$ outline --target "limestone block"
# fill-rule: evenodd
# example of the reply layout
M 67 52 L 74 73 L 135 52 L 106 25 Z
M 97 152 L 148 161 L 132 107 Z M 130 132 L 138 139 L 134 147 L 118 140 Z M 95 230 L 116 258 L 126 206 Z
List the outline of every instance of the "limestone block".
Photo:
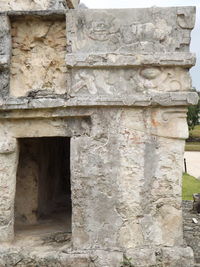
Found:
M 97 250 L 92 253 L 91 252 L 90 259 L 91 261 L 90 266 L 93 267 L 113 267 L 120 266 L 120 265 L 123 261 L 123 254 L 122 252 L 114 251 L 115 252 L 111 251 Z
M 64 9 L 66 6 L 65 0 L 0 0 L 0 10 L 2 11 L 13 10 L 17 11 L 26 10 L 39 10 L 60 9 Z
M 92 54 L 88 53 L 80 54 L 70 53 L 66 55 L 66 65 L 72 68 L 85 67 L 91 68 L 91 67 L 95 68 L 100 67 L 115 67 L 138 68 L 142 66 L 147 65 L 169 67 L 187 67 L 189 68 L 195 65 L 196 59 L 195 54 L 186 52 L 164 52 L 166 53 L 158 52 L 154 53 L 152 52 L 148 53 L 136 54 L 134 50 L 133 52 L 128 54 L 124 53 L 118 53 L 114 52 L 110 53 L 100 53 L 96 54 L 92 53 Z
M 157 262 L 155 250 L 152 248 L 141 248 L 139 249 L 133 249 L 127 250 L 126 255 L 127 258 L 131 258 L 132 263 L 137 267 L 140 266 L 156 266 Z
M 11 44 L 10 29 L 10 25 L 8 17 L 4 15 L 0 15 L 0 26 L 1 24 L 0 33 L 0 55 L 9 55 L 10 57 L 11 48 Z
M 193 267 L 194 265 L 194 258 L 192 249 L 190 247 L 182 248 L 181 247 L 167 248 L 167 247 L 162 249 L 163 257 L 163 261 L 164 265 L 172 267 L 183 267 L 181 266 Z
M 120 96 L 129 98 L 131 94 L 132 95 L 138 93 L 145 93 L 162 92 L 162 93 L 170 91 L 187 91 L 192 88 L 191 81 L 187 70 L 179 68 L 165 68 L 148 67 L 136 69 L 137 68 L 119 69 L 100 70 L 98 69 L 89 69 L 73 70 L 72 75 L 72 86 L 70 92 L 70 96 L 89 96 L 95 98 L 99 98 L 102 96 L 121 98 Z
M 1 98 L 6 98 L 8 96 L 9 92 L 9 71 L 7 70 L 0 70 L 0 98 L 3 99 Z
M 16 145 L 17 147 L 16 140 L 15 138 L 11 138 L 7 137 L 6 140 L 3 140 L 3 138 L 0 142 L 0 154 L 8 154 L 12 153 L 16 151 Z
M 11 123 L 7 122 L 7 127 L 9 127 L 10 131 L 15 138 L 30 137 L 42 137 L 46 136 L 50 137 L 55 136 L 72 136 L 89 135 L 91 130 L 91 122 L 89 118 L 82 116 L 84 117 L 75 118 L 77 117 L 69 118 L 59 118 L 52 120 L 47 119 L 43 119 L 33 120 L 30 123 L 30 120 L 22 120 L 16 121 L 16 120 Z
M 188 127 L 186 119 L 187 115 L 187 110 L 184 108 L 176 108 L 178 109 L 170 108 L 167 108 L 163 109 L 153 109 L 152 112 L 151 116 L 152 126 L 152 134 L 159 136 L 166 137 L 184 139 L 188 138 Z
M 0 31 L 0 55 L 3 60 L 0 65 L 1 69 L 0 70 L 0 98 L 4 97 L 8 95 L 9 87 L 9 71 L 5 69 L 8 67 L 10 59 L 11 49 L 11 44 L 10 29 L 10 25 L 8 17 L 4 15 L 0 15 L 0 26 L 1 24 Z
M 181 11 L 176 8 L 159 8 L 155 7 L 150 9 L 111 10 L 105 10 L 85 11 L 81 10 L 77 12 L 71 12 L 71 16 L 68 16 L 68 22 L 71 26 L 68 33 L 68 51 L 74 53 L 98 53 L 109 52 L 126 53 L 126 54 L 137 51 L 137 53 L 162 52 L 188 51 L 189 47 L 191 27 L 194 27 L 194 20 L 195 8 L 191 7 L 182 7 Z
M 181 182 L 182 162 L 184 146 L 184 141 L 180 140 L 172 140 L 173 136 L 163 137 L 159 137 L 152 135 L 152 120 L 148 113 L 138 109 L 107 110 L 106 117 L 103 111 L 99 114 L 95 112 L 92 117 L 93 126 L 90 138 L 80 137 L 72 139 L 72 160 L 71 164 L 72 176 L 72 188 L 74 216 L 73 227 L 73 243 L 75 247 L 81 248 L 89 248 L 91 243 L 103 248 L 105 244 L 113 247 L 120 246 L 127 249 L 131 249 L 143 246 L 145 244 L 160 246 L 166 245 L 170 246 L 181 245 L 183 241 L 182 230 L 181 207 Z M 115 222 L 114 232 L 108 227 L 109 223 L 107 220 L 108 217 Z M 109 117 L 112 122 L 107 129 Z M 106 226 L 102 227 L 102 217 Z M 115 207 L 117 213 L 114 212 L 111 206 Z M 82 188 L 86 188 L 83 196 L 82 192 Z M 106 237 L 109 231 L 109 242 Z M 97 233 L 101 228 L 101 236 Z M 91 198 L 91 204 L 86 199 Z M 105 214 L 109 209 L 109 216 Z M 89 177 L 97 177 L 91 180 Z M 115 150 L 112 149 L 114 144 Z M 97 121 L 101 121 L 100 125 Z M 105 179 L 102 177 L 110 177 Z M 115 177 L 115 181 L 111 179 Z
M 12 38 L 13 44 L 11 68 L 10 95 L 15 96 L 27 96 L 32 91 L 36 93 L 41 91 L 45 94 L 52 93 L 62 94 L 66 92 L 67 83 L 65 61 L 65 47 L 66 43 L 65 38 L 65 25 L 64 21 L 55 21 L 47 20 L 43 21 L 39 19 L 30 19 L 25 22 L 22 20 L 16 21 L 12 23 Z
M 18 151 L 16 141 L 10 139 L 9 143 L 9 135 L 4 139 L 5 143 L 4 144 L 2 138 L 1 144 L 1 148 L 2 148 L 0 156 L 0 192 L 1 190 L 0 199 L 0 240 L 4 242 L 12 240 L 14 232 L 13 233 L 14 221 L 14 205 L 15 191 L 16 175 L 18 159 Z
M 72 138 L 71 143 L 72 150 L 71 153 L 71 165 L 72 193 L 73 213 L 72 234 L 73 247 L 81 249 L 86 249 L 94 247 L 99 249 L 116 247 L 118 233 L 118 229 L 122 223 L 122 221 L 116 209 L 116 196 L 118 192 L 117 186 L 114 184 L 114 180 L 117 170 L 117 162 L 113 162 L 114 156 L 109 156 L 108 150 L 112 149 L 112 153 L 117 153 L 117 151 L 113 151 L 111 143 L 115 141 L 111 138 L 106 145 L 106 138 L 101 137 L 98 141 L 90 137 L 80 137 L 78 138 Z M 83 195 L 82 188 L 86 188 Z M 115 224 L 110 223 L 115 220 Z M 98 150 L 98 155 L 96 154 Z

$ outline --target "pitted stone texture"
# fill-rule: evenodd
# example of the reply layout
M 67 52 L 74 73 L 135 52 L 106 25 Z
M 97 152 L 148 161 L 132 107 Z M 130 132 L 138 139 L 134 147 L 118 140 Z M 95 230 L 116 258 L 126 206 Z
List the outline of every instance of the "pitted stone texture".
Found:
M 40 245 L 35 247 L 31 245 L 32 239 L 28 240 L 29 246 L 19 240 L 0 249 L 0 260 L 3 264 L 24 266 L 28 264 L 45 266 L 120 267 L 123 253 L 132 255 L 134 264 L 139 267 L 192 267 L 193 255 L 190 249 L 183 248 L 182 214 L 181 207 L 181 184 L 184 141 L 188 134 L 186 122 L 186 106 L 197 102 L 196 93 L 190 90 L 191 84 L 187 71 L 194 63 L 194 57 L 188 53 L 191 30 L 194 24 L 194 8 L 152 8 L 135 10 L 106 10 L 70 11 L 67 15 L 67 52 L 65 50 L 65 22 L 54 17 L 49 20 L 49 15 L 40 20 L 42 13 L 8 12 L 12 16 L 13 54 L 11 72 L 11 96 L 0 100 L 0 134 L 2 138 L 0 144 L 0 193 L 0 241 L 10 241 L 13 236 L 13 213 L 18 152 L 15 138 L 28 137 L 60 136 L 71 137 L 71 180 L 72 202 L 72 242 L 71 247 L 65 244 L 62 248 Z M 71 57 L 67 72 L 65 63 Z M 4 58 L 0 58 L 1 66 L 6 64 Z M 16 19 L 26 13 L 25 19 Z M 66 81 L 69 73 L 70 80 L 67 85 Z M 57 15 L 63 17 L 63 10 Z M 63 60 L 68 51 L 69 57 Z
M 0 97 L 1 99 L 5 99 L 8 96 L 9 92 L 9 76 L 10 78 L 9 71 L 7 70 L 0 70 Z
M 66 1 L 64 0 L 0 0 L 0 9 L 1 11 L 16 10 L 16 11 L 23 10 L 39 10 L 58 9 L 62 9 L 66 8 Z
M 172 248 L 168 247 L 164 247 L 156 250 L 156 248 L 143 248 L 132 250 L 128 250 L 126 256 L 127 257 L 132 259 L 133 266 L 136 267 L 190 267 L 194 267 L 193 254 L 192 249 L 188 247 L 176 247 Z
M 1 24 L 0 31 L 0 55 L 10 55 L 11 47 L 10 27 L 10 25 L 8 17 L 4 15 L 0 15 L 0 26 Z
M 147 67 L 142 68 L 137 68 L 117 69 L 119 70 L 111 69 L 100 70 L 98 69 L 80 69 L 72 71 L 72 85 L 70 93 L 71 96 L 88 96 L 99 99 L 103 96 L 120 98 L 126 96 L 128 98 L 132 95 L 136 93 L 147 93 L 162 92 L 162 93 L 170 91 L 172 92 L 183 91 L 188 91 L 192 88 L 191 81 L 188 71 L 186 69 L 178 68 L 169 68 Z
M 0 173 L 1 171 L 0 180 L 0 192 L 1 190 L 0 199 L 0 241 L 9 241 L 13 239 L 14 231 L 13 232 L 14 222 L 14 205 L 15 191 L 16 175 L 16 171 L 18 160 L 18 153 L 17 144 L 15 139 L 11 138 L 7 135 L 5 137 L 2 133 L 1 145 L 0 164 Z
M 182 160 L 185 141 L 152 135 L 151 131 L 154 126 L 151 120 L 152 110 L 143 111 L 139 109 L 106 109 L 93 114 L 92 119 L 93 125 L 90 137 L 77 137 L 72 139 L 72 182 L 72 197 L 74 205 L 73 238 L 74 247 L 87 249 L 97 247 L 102 249 L 106 246 L 111 247 L 133 248 L 154 244 L 158 246 L 178 246 L 183 244 L 181 210 L 181 184 Z M 88 188 L 83 196 L 81 188 Z M 116 221 L 110 229 L 110 221 Z M 105 214 L 109 210 L 109 216 Z M 110 238 L 106 239 L 109 234 Z
M 68 18 L 70 27 L 68 32 L 69 36 L 69 44 L 68 51 L 74 53 L 100 53 L 107 52 L 128 53 L 137 51 L 137 53 L 162 52 L 189 51 L 190 35 L 191 28 L 194 26 L 195 19 L 194 18 L 195 8 L 183 7 L 181 9 L 175 8 L 159 8 L 155 7 L 150 9 L 114 10 L 100 10 L 72 12 Z
M 193 201 L 183 201 L 182 206 L 183 204 L 183 215 L 184 237 L 186 244 L 192 248 L 194 252 L 194 255 L 196 264 L 200 264 L 200 214 L 197 214 L 193 209 Z M 196 225 L 193 221 L 193 218 L 197 219 L 197 223 Z
M 86 67 L 90 68 L 101 67 L 121 67 L 123 66 L 127 68 L 134 67 L 138 67 L 146 65 L 157 66 L 170 67 L 174 66 L 175 67 L 180 66 L 185 68 L 189 68 L 195 65 L 196 59 L 195 54 L 192 53 L 182 52 L 177 53 L 177 52 L 153 53 L 153 52 L 147 54 L 145 53 L 141 54 L 137 54 L 136 55 L 134 51 L 128 54 L 124 53 L 106 53 L 92 54 L 88 53 L 80 54 L 66 54 L 66 64 L 70 67 L 78 68 L 79 67 Z
M 49 250 L 47 249 L 42 248 L 41 247 L 40 252 L 36 251 L 32 251 L 24 248 L 20 248 L 20 249 L 13 246 L 9 248 L 5 245 L 4 247 L 0 247 L 0 267 L 10 266 L 25 267 L 41 266 L 44 267 L 75 267 L 79 266 L 84 267 L 89 267 L 90 259 L 88 255 L 86 254 L 82 254 L 78 253 L 74 255 L 72 254 L 66 254 L 54 249 L 54 250 L 47 251 Z
M 5 69 L 8 68 L 10 59 L 11 49 L 11 44 L 10 29 L 10 25 L 8 17 L 4 15 L 0 15 L 0 26 L 1 24 L 0 31 L 0 55 L 1 59 L 0 66 L 0 98 L 8 96 L 9 86 L 9 71 Z
M 46 21 L 38 19 L 30 19 L 25 22 L 22 20 L 16 21 L 12 23 L 12 29 L 13 47 L 12 54 L 11 71 L 10 94 L 13 96 L 26 96 L 32 91 L 36 92 L 41 91 L 45 94 L 52 93 L 56 93 L 61 94 L 66 92 L 67 80 L 66 76 L 65 57 L 66 38 L 65 33 L 65 22 L 61 20 L 62 21 Z

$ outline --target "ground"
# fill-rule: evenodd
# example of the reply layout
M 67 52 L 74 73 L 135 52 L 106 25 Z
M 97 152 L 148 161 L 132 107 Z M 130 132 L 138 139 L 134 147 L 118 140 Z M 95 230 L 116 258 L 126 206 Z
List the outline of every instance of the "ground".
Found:
M 192 140 L 196 140 L 193 142 L 186 142 L 185 150 L 188 151 L 200 151 L 200 125 L 196 125 L 193 130 L 190 130 L 189 136 L 190 138 L 188 139 Z
M 192 195 L 195 193 L 196 193 L 200 192 L 200 180 L 196 179 L 195 177 L 191 176 L 188 174 L 184 173 L 183 176 L 183 181 L 182 192 L 182 196 L 183 200 L 191 200 L 193 199 Z

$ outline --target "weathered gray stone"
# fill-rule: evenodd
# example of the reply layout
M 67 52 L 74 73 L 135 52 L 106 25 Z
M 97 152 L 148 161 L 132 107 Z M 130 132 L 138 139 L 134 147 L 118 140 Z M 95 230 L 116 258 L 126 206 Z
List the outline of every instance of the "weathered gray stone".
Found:
M 181 198 L 181 184 L 184 141 L 189 135 L 186 120 L 187 106 L 198 102 L 197 92 L 193 91 L 188 71 L 195 63 L 195 56 L 189 52 L 190 33 L 194 25 L 194 7 L 137 9 L 123 10 L 65 10 L 65 8 L 75 8 L 79 1 L 22 1 L 13 1 L 2 4 L 0 39 L 0 240 L 0 266 L 109 267 L 120 267 L 125 258 L 130 258 L 133 265 L 139 267 L 193 267 L 193 251 L 186 247 L 183 238 Z M 39 166 L 48 161 L 50 152 L 39 165 L 40 150 L 34 151 L 30 145 L 23 151 L 20 138 L 44 138 L 51 138 L 64 138 L 68 138 L 68 158 L 64 166 L 68 165 L 70 199 L 59 191 L 52 197 L 58 202 L 56 213 L 61 209 L 65 199 L 67 206 L 72 202 L 71 214 L 65 215 L 70 223 L 70 234 L 66 232 L 66 222 L 60 217 L 55 221 L 51 218 L 44 223 L 38 212 L 38 190 L 44 189 L 43 195 L 48 194 L 48 190 L 40 186 L 39 177 L 46 177 Z M 60 185 L 51 171 L 54 163 L 58 167 L 64 154 L 51 151 L 51 164 L 45 166 L 53 180 L 52 184 L 64 190 L 67 183 L 65 178 Z M 20 216 L 20 222 L 26 217 L 19 229 L 15 223 Z M 17 164 L 21 154 L 25 164 Z M 12 54 L 10 47 L 12 35 Z
M 194 27 L 195 19 L 195 8 L 182 7 L 181 9 L 173 8 L 162 8 L 154 7 L 150 9 L 110 10 L 86 10 L 88 11 L 80 10 L 75 12 L 73 11 L 67 16 L 67 20 L 70 26 L 68 30 L 69 46 L 68 51 L 74 53 L 106 53 L 110 52 L 123 53 L 129 53 L 135 51 L 138 53 L 161 52 L 183 52 L 189 50 L 190 34 L 190 30 Z

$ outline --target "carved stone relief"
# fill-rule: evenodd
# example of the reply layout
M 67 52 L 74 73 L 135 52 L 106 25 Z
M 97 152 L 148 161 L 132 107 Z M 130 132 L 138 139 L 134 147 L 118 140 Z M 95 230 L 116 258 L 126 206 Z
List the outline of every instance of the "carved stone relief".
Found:
M 72 85 L 72 89 L 69 95 L 112 95 L 117 96 L 125 94 L 152 92 L 163 91 L 181 91 L 190 90 L 191 86 L 191 82 L 188 75 L 187 71 L 181 68 L 166 68 L 148 67 L 144 67 L 146 68 L 121 70 L 109 71 L 111 70 L 86 69 L 79 71 L 74 71 L 73 76 Z
M 153 8 L 147 11 L 146 9 L 142 10 L 142 14 L 139 9 L 136 14 L 134 8 L 131 13 L 127 12 L 125 17 L 122 10 L 119 11 L 115 10 L 111 12 L 108 10 L 88 12 L 81 11 L 73 17 L 69 19 L 69 23 L 73 21 L 74 27 L 74 31 L 76 36 L 74 39 L 74 33 L 71 32 L 72 52 L 95 52 L 95 53 L 104 51 L 109 52 L 136 52 L 134 51 L 145 53 L 151 51 L 159 52 L 174 51 L 177 49 L 185 51 L 186 47 L 182 45 L 187 43 L 187 49 L 190 39 L 190 33 L 187 29 L 194 26 L 194 20 L 188 21 L 187 11 L 183 8 L 177 12 L 177 9 L 173 9 L 173 12 L 169 13 L 166 12 L 162 13 L 159 8 Z M 190 11 L 190 19 L 191 17 L 191 9 Z M 176 38 L 177 35 L 181 38 Z
M 152 112 L 151 116 L 152 130 L 152 134 L 159 136 L 165 137 L 172 138 L 186 139 L 188 136 L 188 128 L 186 120 L 187 114 L 186 116 L 187 109 L 185 108 L 169 108 L 167 109 L 154 109 Z
M 190 10 L 185 8 L 179 7 L 177 13 L 177 21 L 179 26 L 184 29 L 193 29 L 195 22 L 195 17 L 191 17 L 191 13 Z

